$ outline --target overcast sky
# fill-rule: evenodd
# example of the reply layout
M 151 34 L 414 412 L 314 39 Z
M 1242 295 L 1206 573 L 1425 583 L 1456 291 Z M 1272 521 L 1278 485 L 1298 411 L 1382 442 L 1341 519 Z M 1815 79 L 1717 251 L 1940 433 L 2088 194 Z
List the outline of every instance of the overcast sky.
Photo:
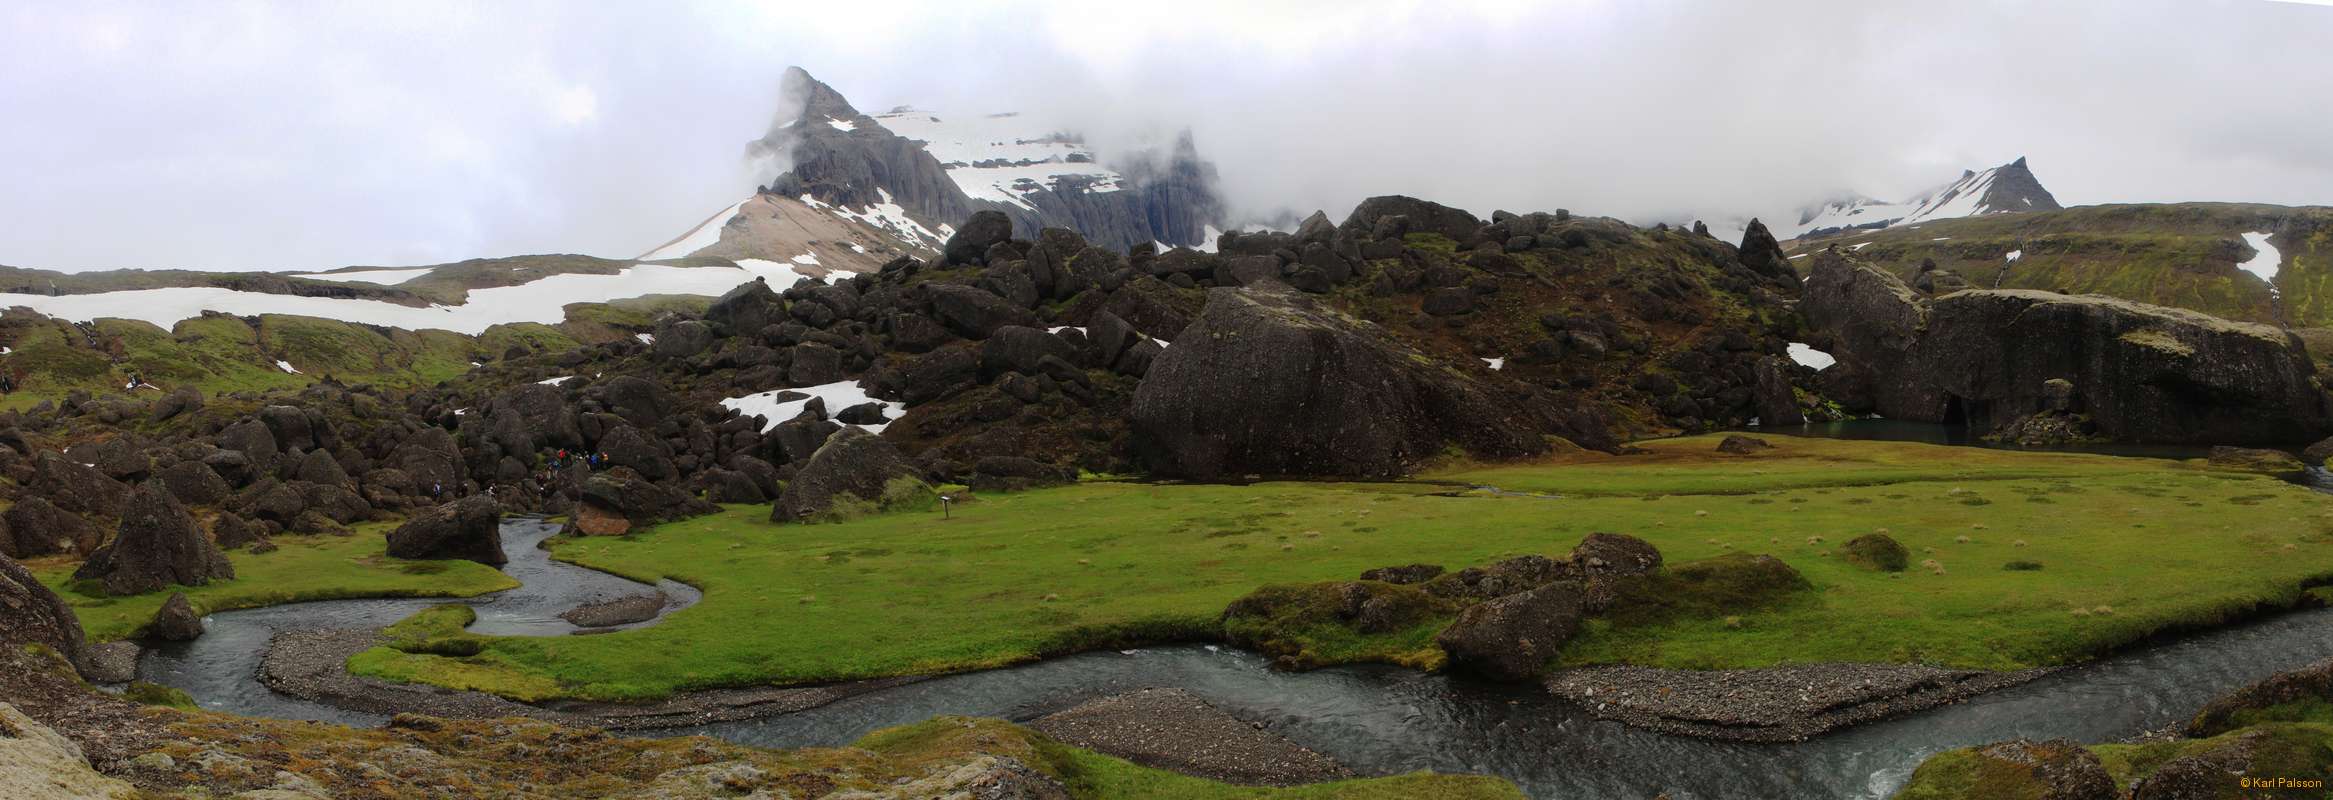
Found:
M 1193 129 L 1239 210 L 1346 210 L 1366 195 L 1406 192 L 1485 212 L 1563 208 L 1640 220 L 1697 214 L 1770 213 L 1847 188 L 1892 199 L 2022 154 L 2062 202 L 2227 200 L 2333 205 L 2333 6 L 2260 0 L 2043 2 L 1334 2 L 1272 5 L 1184 0 L 1130 9 L 1127 3 L 710 2 L 698 4 L 402 1 L 391 3 L 6 3 L 0 19 L 0 264 L 70 269 L 124 266 L 244 269 L 429 263 L 543 251 L 634 257 L 752 190 L 742 144 L 767 128 L 784 66 L 799 63 L 869 112 L 904 103 L 942 111 L 1030 110 L 1074 121 L 1100 146 L 1183 125 Z

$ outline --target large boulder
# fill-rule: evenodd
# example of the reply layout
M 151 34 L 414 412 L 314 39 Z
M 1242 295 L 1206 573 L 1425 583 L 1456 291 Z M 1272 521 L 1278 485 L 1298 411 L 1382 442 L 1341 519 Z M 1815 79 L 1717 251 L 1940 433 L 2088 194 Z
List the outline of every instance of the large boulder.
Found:
M 653 481 L 667 480 L 676 476 L 676 471 L 669 448 L 662 441 L 646 436 L 630 425 L 617 425 L 600 438 L 597 447 L 612 465 L 630 467 L 643 477 Z
M 1584 612 L 1579 585 L 1561 580 L 1539 588 L 1490 600 L 1470 607 L 1437 636 L 1437 643 L 1447 651 L 1454 666 L 1500 680 L 1523 681 L 1534 679 L 1578 629 Z
M 944 245 L 942 255 L 945 264 L 978 264 L 983 262 L 985 255 L 992 246 L 1011 239 L 1013 228 L 1011 219 L 1000 211 L 982 210 L 972 214 Z
M 65 511 L 44 498 L 35 496 L 20 499 L 3 516 L 15 550 L 6 554 L 17 558 L 68 552 L 87 554 L 95 550 L 103 540 L 103 531 L 91 523 L 87 517 Z
M 845 427 L 827 439 L 800 469 L 795 478 L 786 485 L 773 509 L 772 520 L 780 522 L 814 521 L 848 514 L 862 507 L 880 509 L 893 507 L 928 505 L 936 495 L 919 479 L 917 470 L 888 442 L 857 427 Z
M 619 466 L 596 473 L 582 483 L 577 511 L 570 522 L 570 530 L 586 535 L 622 535 L 636 528 L 717 511 L 718 507 L 648 481 L 632 469 Z
M 1480 219 L 1466 211 L 1407 196 L 1391 195 L 1368 198 L 1361 202 L 1338 227 L 1340 232 L 1352 237 L 1368 237 L 1377 235 L 1379 222 L 1390 217 L 1404 218 L 1407 231 L 1393 231 L 1393 237 L 1408 232 L 1437 234 L 1461 243 L 1468 241 L 1483 225 Z
M 54 451 L 40 451 L 33 456 L 35 474 L 25 489 L 27 494 L 47 498 L 58 507 L 72 513 L 109 517 L 118 515 L 127 490 L 124 485 L 93 468 L 73 461 Z
M 1769 355 L 1758 359 L 1753 367 L 1754 387 L 1753 400 L 1761 425 L 1768 428 L 1802 425 L 1808 421 L 1799 405 L 1787 363 L 1782 357 Z
M 319 484 L 345 487 L 351 485 L 351 481 L 345 469 L 328 451 L 318 449 L 309 451 L 300 458 L 293 470 L 292 475 L 295 480 Z
M 980 365 L 982 374 L 993 375 L 1008 372 L 1035 374 L 1039 371 L 1038 362 L 1047 355 L 1055 356 L 1065 361 L 1074 362 L 1082 358 L 1078 347 L 1066 340 L 1043 329 L 1021 326 L 1005 326 L 996 330 L 980 347 Z
M 2080 387 L 2080 404 L 2103 438 L 2128 442 L 2236 444 L 2276 444 L 2312 441 L 2333 431 L 2333 420 L 2305 349 L 2296 335 L 2270 326 L 2229 321 L 2194 312 L 2093 295 L 2076 296 L 2029 290 L 1968 290 L 1925 301 L 1893 277 L 1832 250 L 1817 255 L 1801 306 L 1811 325 L 1833 337 L 1832 354 L 1866 383 L 1874 411 L 1894 420 L 1957 423 L 1988 432 L 2062 402 L 2056 379 Z
M 501 510 L 493 498 L 485 495 L 475 495 L 422 511 L 387 535 L 387 552 L 391 557 L 409 559 L 465 559 L 495 566 L 505 564 L 507 560 L 499 534 Z
M 212 468 L 201 461 L 181 461 L 157 472 L 154 478 L 182 503 L 189 505 L 218 505 L 232 492 L 232 487 Z
M 1456 447 L 1485 458 L 1510 458 L 1547 451 L 1540 423 L 1525 417 L 1470 373 L 1440 363 L 1357 321 L 1290 290 L 1214 288 L 1199 319 L 1152 363 L 1134 398 L 1133 423 L 1143 456 L 1156 473 L 1202 479 L 1249 473 L 1383 478 L 1405 474 L 1423 460 Z
M 732 336 L 757 334 L 769 325 L 786 320 L 785 303 L 779 294 L 771 289 L 765 280 L 758 279 L 741 285 L 726 293 L 709 305 L 704 315 L 706 321 L 718 326 Z
M 985 339 L 999 328 L 1009 325 L 1027 325 L 1034 321 L 1029 312 L 997 295 L 977 287 L 959 284 L 928 284 L 925 288 L 935 314 L 944 325 L 957 334 L 970 339 Z
M 150 483 L 138 487 L 123 506 L 119 530 L 113 541 L 97 549 L 74 575 L 75 580 L 94 580 L 112 595 L 131 595 L 157 591 L 171 585 L 201 586 L 214 579 L 233 579 L 233 567 L 178 501 L 158 486 Z
M 1761 221 L 1753 218 L 1744 230 L 1744 236 L 1739 248 L 1742 263 L 1762 276 L 1773 280 L 1796 282 L 1797 276 L 1779 242 Z
M 191 641 L 200 637 L 205 632 L 201 616 L 195 612 L 184 592 L 173 592 L 142 631 L 144 638 L 176 642 Z
M 62 600 L 14 559 L 0 553 L 0 647 L 17 648 L 27 645 L 41 645 L 56 651 L 78 667 L 83 664 L 82 649 L 85 638 L 76 615 Z
M 1586 577 L 1649 574 L 1661 568 L 1664 558 L 1656 546 L 1638 537 L 1606 532 L 1593 532 L 1586 537 L 1570 553 L 1572 568 L 1579 574 Z
M 575 412 L 567 402 L 564 392 L 556 386 L 529 382 L 508 390 L 491 399 L 483 413 L 491 440 L 500 445 L 506 454 L 530 454 L 542 449 L 564 448 L 581 449 L 584 442 Z
M 246 419 L 222 430 L 217 437 L 217 444 L 223 450 L 239 453 L 245 461 L 230 475 L 222 470 L 222 476 L 239 486 L 247 481 L 274 474 L 277 460 L 281 452 L 278 441 L 267 425 L 256 419 Z

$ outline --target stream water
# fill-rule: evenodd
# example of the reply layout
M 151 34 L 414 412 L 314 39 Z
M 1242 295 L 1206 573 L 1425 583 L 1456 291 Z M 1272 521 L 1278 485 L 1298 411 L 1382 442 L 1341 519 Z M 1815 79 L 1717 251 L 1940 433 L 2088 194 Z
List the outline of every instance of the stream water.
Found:
M 1083 654 L 1017 667 L 929 679 L 782 716 L 658 732 L 709 735 L 747 744 L 782 747 L 842 745 L 876 729 L 951 713 L 1027 720 L 1109 694 L 1151 687 L 1179 687 L 1369 775 L 1423 770 L 1488 773 L 1514 780 L 1533 798 L 1647 798 L 1667 791 L 1672 798 L 1879 798 L 1895 790 L 1924 757 L 1940 750 L 2016 737 L 2111 741 L 2180 722 L 2214 696 L 2266 676 L 2333 656 L 2333 609 L 2292 613 L 2126 653 L 1965 702 L 1786 745 L 1724 743 L 1658 734 L 1591 717 L 1543 692 L 1387 667 L 1350 667 L 1298 673 L 1271 670 L 1265 658 L 1235 649 L 1195 645 Z M 202 639 L 149 652 L 139 666 L 141 679 L 185 689 L 205 707 L 239 714 L 371 725 L 383 718 L 277 695 L 257 681 L 257 667 L 269 639 L 282 629 L 385 626 L 442 600 L 352 600 L 316 602 L 213 614 Z M 642 584 L 551 560 L 537 545 L 556 528 L 533 520 L 510 520 L 502 528 L 511 573 L 524 587 L 468 601 L 480 614 L 472 630 L 499 635 L 565 635 L 576 629 L 555 615 L 581 602 L 643 592 Z M 660 585 L 683 608 L 700 595 L 682 584 Z

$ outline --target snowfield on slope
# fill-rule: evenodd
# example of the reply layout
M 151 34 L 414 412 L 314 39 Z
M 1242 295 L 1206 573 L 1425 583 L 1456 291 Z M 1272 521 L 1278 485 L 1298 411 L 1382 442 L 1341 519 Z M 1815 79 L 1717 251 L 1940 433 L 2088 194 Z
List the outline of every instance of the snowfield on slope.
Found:
M 273 314 L 306 316 L 414 330 L 441 329 L 475 336 L 493 325 L 524 322 L 555 324 L 565 320 L 565 306 L 576 303 L 600 303 L 657 294 L 718 296 L 743 283 L 765 276 L 788 287 L 799 274 L 790 267 L 756 270 L 737 267 L 679 267 L 638 264 L 613 274 L 561 274 L 514 286 L 471 290 L 464 305 L 416 307 L 374 300 L 296 296 L 208 287 L 184 287 L 67 295 L 0 293 L 0 307 L 24 306 L 52 317 L 79 322 L 114 317 L 148 322 L 168 331 L 178 322 L 212 311 L 242 316 Z

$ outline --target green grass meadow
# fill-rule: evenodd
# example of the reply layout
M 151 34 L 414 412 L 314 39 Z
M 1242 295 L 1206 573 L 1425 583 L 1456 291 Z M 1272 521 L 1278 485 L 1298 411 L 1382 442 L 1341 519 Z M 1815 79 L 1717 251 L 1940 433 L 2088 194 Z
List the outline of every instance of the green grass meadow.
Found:
M 765 507 L 742 507 L 620 538 L 556 540 L 556 557 L 646 581 L 666 576 L 704 589 L 704 601 L 650 628 L 589 637 L 488 639 L 479 654 L 463 658 L 374 649 L 351 664 L 362 674 L 494 691 L 521 698 L 645 699 L 702 687 L 816 682 L 993 667 L 1074 650 L 1219 637 L 1222 607 L 1261 585 L 1351 578 L 1369 567 L 1425 561 L 1455 568 L 1524 553 L 1562 554 L 1593 530 L 1636 534 L 1657 544 L 1672 564 L 1739 552 L 1774 554 L 1804 574 L 1815 588 L 1800 599 L 1730 621 L 1687 619 L 1615 632 L 1593 624 L 1562 653 L 1562 663 L 1721 668 L 1827 661 L 1918 661 L 1966 668 L 2009 669 L 2077 662 L 2151 635 L 2301 602 L 2305 587 L 2333 575 L 2333 499 L 2271 478 L 2205 471 L 2182 462 L 1773 436 L 1778 449 L 1749 457 L 1714 454 L 1715 436 L 1651 442 L 1647 456 L 1598 456 L 1447 472 L 1420 483 L 1265 483 L 1243 486 L 1093 482 L 959 503 L 951 520 L 929 513 L 893 514 L 828 525 L 771 525 Z M 1901 573 L 1868 572 L 1837 557 L 1847 539 L 1883 529 L 1910 549 L 1913 568 Z M 1501 496 L 1459 488 L 1475 482 L 1562 498 Z M 2040 569 L 2003 569 L 2011 561 L 2039 563 Z

